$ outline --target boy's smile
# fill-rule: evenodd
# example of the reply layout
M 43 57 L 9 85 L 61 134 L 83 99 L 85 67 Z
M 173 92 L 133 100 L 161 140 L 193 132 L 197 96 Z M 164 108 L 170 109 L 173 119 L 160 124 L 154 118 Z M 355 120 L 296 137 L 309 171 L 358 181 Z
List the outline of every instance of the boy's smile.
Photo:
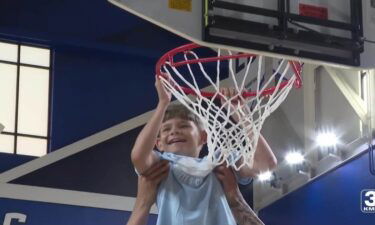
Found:
M 198 157 L 202 146 L 205 142 L 205 133 L 192 121 L 179 118 L 173 118 L 166 121 L 162 124 L 157 142 L 157 147 L 161 150 L 187 156 L 194 157 Z
M 169 145 L 179 143 L 186 143 L 186 140 L 182 138 L 171 138 L 173 139 L 169 140 L 167 144 Z

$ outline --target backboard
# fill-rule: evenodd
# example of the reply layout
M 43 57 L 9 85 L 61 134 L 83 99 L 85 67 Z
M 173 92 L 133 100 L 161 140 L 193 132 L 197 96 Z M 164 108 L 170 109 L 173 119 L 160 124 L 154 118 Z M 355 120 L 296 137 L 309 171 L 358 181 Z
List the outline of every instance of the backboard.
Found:
M 285 58 L 318 64 L 341 66 L 350 66 L 364 68 L 374 68 L 375 64 L 372 59 L 375 52 L 375 45 L 369 41 L 375 40 L 375 1 L 341 0 L 330 1 L 314 0 L 300 0 L 296 1 L 282 0 L 271 0 L 267 1 L 259 0 L 172 0 L 108 0 L 113 4 L 135 15 L 140 17 L 191 41 L 207 47 L 232 49 L 238 51 L 247 52 L 280 58 Z

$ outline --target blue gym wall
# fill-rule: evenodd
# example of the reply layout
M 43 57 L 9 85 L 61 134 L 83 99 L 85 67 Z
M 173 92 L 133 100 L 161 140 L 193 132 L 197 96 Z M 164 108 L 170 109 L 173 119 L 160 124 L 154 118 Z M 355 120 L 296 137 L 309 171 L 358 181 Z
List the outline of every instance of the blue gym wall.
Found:
M 36 157 L 20 155 L 8 154 L 4 153 L 0 153 L 0 174 L 3 172 L 27 162 L 28 162 L 36 158 Z
M 18 223 L 15 219 L 11 221 L 11 225 L 25 224 L 30 225 L 68 225 L 66 224 L 77 225 L 125 225 L 130 216 L 130 212 L 126 212 L 114 210 L 108 210 L 86 207 L 70 206 L 59 204 L 55 204 L 20 200 L 6 199 L 0 199 L 0 206 L 7 205 L 7 208 L 0 207 L 0 224 L 4 221 L 7 213 L 16 212 L 26 215 L 26 223 Z M 156 224 L 157 215 L 149 215 L 148 225 Z
M 361 191 L 365 189 L 375 189 L 375 176 L 370 174 L 368 153 L 367 152 L 350 162 L 341 166 L 333 171 L 324 175 L 293 192 L 260 211 L 259 216 L 267 225 L 365 225 L 375 225 L 375 213 L 363 213 L 360 208 Z

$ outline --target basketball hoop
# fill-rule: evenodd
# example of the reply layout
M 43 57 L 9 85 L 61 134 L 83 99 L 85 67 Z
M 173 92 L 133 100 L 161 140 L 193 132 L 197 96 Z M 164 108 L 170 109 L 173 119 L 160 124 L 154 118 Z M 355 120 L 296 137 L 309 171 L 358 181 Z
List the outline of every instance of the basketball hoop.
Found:
M 179 47 L 168 52 L 161 57 L 156 66 L 156 73 L 160 78 L 165 88 L 173 94 L 179 101 L 200 118 L 207 133 L 208 158 L 216 165 L 226 162 L 237 170 L 245 165 L 252 166 L 254 153 L 259 139 L 260 131 L 265 120 L 285 99 L 294 85 L 297 89 L 302 86 L 301 73 L 301 63 L 280 59 L 272 72 L 266 75 L 265 58 L 254 54 L 238 53 L 219 49 L 214 53 L 208 49 L 193 43 Z M 236 95 L 229 97 L 222 95 L 221 90 L 224 82 L 235 89 Z M 233 121 L 230 117 L 237 117 L 237 122 Z M 221 104 L 217 104 L 217 98 L 221 99 Z M 239 70 L 241 64 L 243 69 Z M 186 73 L 190 75 L 181 75 Z

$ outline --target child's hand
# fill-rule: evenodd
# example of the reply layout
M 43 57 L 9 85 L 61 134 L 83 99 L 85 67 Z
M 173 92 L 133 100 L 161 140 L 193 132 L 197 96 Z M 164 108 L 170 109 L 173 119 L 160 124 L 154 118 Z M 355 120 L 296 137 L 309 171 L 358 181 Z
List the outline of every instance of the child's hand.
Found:
M 159 76 L 156 76 L 155 86 L 158 94 L 159 99 L 159 103 L 164 105 L 168 105 L 170 103 L 171 99 L 171 93 L 167 90 L 166 90 L 161 81 Z
M 239 111 L 239 109 L 243 110 L 246 113 L 250 112 L 248 106 L 244 104 L 243 98 L 240 97 L 241 93 L 239 93 L 233 88 L 221 88 L 220 91 L 223 97 L 221 97 L 221 104 L 227 104 L 227 110 L 230 110 L 231 114 L 231 117 L 238 123 L 243 115 Z M 232 99 L 232 102 L 228 102 L 229 99 Z

